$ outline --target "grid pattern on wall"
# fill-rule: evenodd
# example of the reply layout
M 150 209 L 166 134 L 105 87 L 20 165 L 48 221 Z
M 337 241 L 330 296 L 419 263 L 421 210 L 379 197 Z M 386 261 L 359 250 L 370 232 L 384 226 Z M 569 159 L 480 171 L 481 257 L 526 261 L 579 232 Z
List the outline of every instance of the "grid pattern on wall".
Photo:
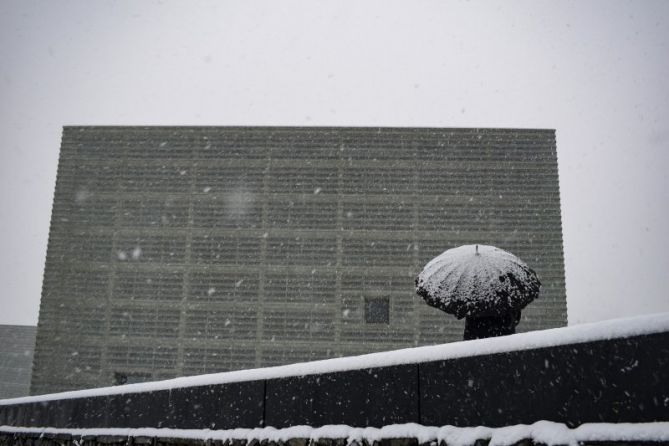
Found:
M 378 128 L 197 127 L 66 127 L 63 133 L 44 280 L 31 392 L 40 393 L 112 384 L 116 375 L 145 376 L 153 379 L 271 365 L 460 340 L 464 323 L 427 306 L 414 292 L 413 279 L 427 261 L 447 249 L 467 243 L 493 244 L 519 256 L 535 269 L 543 282 L 542 297 L 524 311 L 519 332 L 566 325 L 566 303 L 555 134 L 554 130 Z
M 0 399 L 26 396 L 29 392 L 31 371 L 35 341 L 36 327 L 32 326 L 4 325 L 0 325 Z

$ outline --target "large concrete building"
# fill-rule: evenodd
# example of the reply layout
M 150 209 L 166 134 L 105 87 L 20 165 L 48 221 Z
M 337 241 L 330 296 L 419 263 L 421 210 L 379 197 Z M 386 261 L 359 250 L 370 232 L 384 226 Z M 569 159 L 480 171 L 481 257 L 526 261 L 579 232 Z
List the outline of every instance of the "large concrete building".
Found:
M 31 381 L 31 371 L 35 342 L 36 330 L 36 326 L 4 325 L 0 325 L 0 399 L 24 396 L 28 395 Z
M 428 260 L 447 249 L 466 243 L 492 244 L 517 254 L 535 269 L 543 282 L 542 296 L 524 311 L 519 332 L 566 325 L 566 303 L 555 134 L 553 130 L 390 128 L 161 127 L 65 127 L 63 136 L 46 263 L 31 392 L 37 393 L 278 364 L 459 340 L 464 324 L 426 305 L 414 292 L 414 277 Z

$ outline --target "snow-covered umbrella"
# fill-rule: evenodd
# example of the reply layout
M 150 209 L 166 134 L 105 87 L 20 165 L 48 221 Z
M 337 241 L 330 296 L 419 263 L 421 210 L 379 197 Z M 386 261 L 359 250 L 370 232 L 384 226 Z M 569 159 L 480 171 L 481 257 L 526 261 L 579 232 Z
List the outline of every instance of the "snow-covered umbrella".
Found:
M 429 305 L 456 316 L 458 319 L 467 318 L 467 325 L 476 331 L 477 326 L 485 325 L 484 330 L 490 336 L 513 333 L 519 318 L 520 310 L 539 296 L 541 284 L 535 272 L 515 255 L 493 246 L 483 245 L 465 245 L 446 251 L 429 262 L 416 279 L 416 291 Z M 475 333 L 468 337 L 466 329 L 465 338 L 482 337 Z M 488 325 L 498 326 L 499 330 L 491 329 Z

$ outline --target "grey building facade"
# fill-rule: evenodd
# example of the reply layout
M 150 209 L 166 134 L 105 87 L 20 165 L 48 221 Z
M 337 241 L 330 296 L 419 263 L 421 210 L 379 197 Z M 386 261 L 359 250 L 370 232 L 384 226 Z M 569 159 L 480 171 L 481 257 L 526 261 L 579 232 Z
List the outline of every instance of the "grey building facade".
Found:
M 4 325 L 0 325 L 0 399 L 27 396 L 29 392 L 31 380 L 31 371 L 35 344 L 36 330 L 36 326 Z
M 460 340 L 464 323 L 427 306 L 414 292 L 414 277 L 427 261 L 447 249 L 466 243 L 494 244 L 521 257 L 537 271 L 543 283 L 542 296 L 524 311 L 519 332 L 566 325 L 566 304 L 555 132 L 549 130 L 382 128 L 183 127 L 65 127 L 63 135 L 44 278 L 31 390 L 32 394 L 287 363 Z

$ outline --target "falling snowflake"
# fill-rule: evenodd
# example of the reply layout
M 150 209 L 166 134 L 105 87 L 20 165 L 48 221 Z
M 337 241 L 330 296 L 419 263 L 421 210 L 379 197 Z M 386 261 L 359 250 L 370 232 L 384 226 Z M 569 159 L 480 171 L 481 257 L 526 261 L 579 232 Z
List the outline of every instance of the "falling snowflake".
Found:
M 138 246 L 134 248 L 131 254 L 132 258 L 135 259 L 135 260 L 140 258 L 142 254 L 142 250 L 141 247 Z

